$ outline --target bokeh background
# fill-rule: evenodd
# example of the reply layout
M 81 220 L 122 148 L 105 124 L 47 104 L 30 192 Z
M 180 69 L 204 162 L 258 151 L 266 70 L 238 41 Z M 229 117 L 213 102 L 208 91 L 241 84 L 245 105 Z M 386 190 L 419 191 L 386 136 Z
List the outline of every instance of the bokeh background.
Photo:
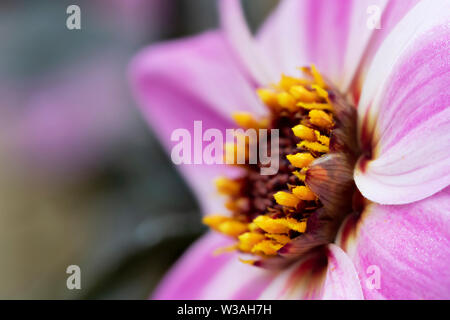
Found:
M 140 299 L 148 297 L 166 271 L 190 244 L 204 232 L 197 203 L 140 114 L 131 96 L 126 74 L 128 63 L 140 49 L 155 42 L 179 38 L 219 26 L 215 0 L 1 0 L 0 5 L 0 299 Z M 277 0 L 244 0 L 243 4 L 252 28 L 256 28 L 275 4 Z M 67 30 L 66 25 L 66 7 L 76 3 L 81 9 L 81 30 Z M 66 286 L 66 267 L 72 264 L 80 266 L 82 290 L 68 290 Z

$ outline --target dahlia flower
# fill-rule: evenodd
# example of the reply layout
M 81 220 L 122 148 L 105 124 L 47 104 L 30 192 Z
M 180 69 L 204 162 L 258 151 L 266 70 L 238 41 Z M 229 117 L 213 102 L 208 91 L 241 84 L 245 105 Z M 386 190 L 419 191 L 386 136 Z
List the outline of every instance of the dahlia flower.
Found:
M 178 128 L 192 128 L 194 120 L 202 120 L 204 128 L 226 129 L 235 127 L 279 130 L 279 172 L 270 176 L 261 175 L 258 170 L 261 164 L 233 166 L 200 164 L 179 166 L 195 192 L 206 215 L 203 221 L 213 230 L 195 243 L 166 276 L 153 296 L 158 299 L 427 299 L 450 298 L 450 117 L 450 0 L 397 1 L 367 0 L 283 0 L 254 36 L 249 30 L 238 0 L 219 1 L 221 28 L 187 39 L 156 45 L 142 51 L 131 64 L 132 86 L 144 113 L 165 146 L 172 148 L 171 133 Z M 374 8 L 379 9 L 380 21 L 371 26 L 368 20 Z M 221 197 L 211 192 L 214 180 Z

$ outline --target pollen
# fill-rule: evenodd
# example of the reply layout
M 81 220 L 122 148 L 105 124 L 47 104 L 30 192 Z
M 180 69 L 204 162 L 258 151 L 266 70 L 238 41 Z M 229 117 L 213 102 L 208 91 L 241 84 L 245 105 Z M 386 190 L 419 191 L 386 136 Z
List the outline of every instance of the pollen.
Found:
M 295 98 L 288 93 L 287 92 L 283 92 L 277 95 L 277 100 L 280 106 L 291 111 L 295 111 L 297 110 Z
M 318 100 L 319 96 L 316 92 L 314 92 L 307 90 L 304 86 L 300 86 L 296 85 L 297 86 L 292 86 L 289 91 L 290 94 L 296 99 L 300 101 L 307 102 L 313 102 Z
M 331 115 L 330 115 L 322 110 L 311 110 L 309 113 L 310 122 L 314 125 L 318 126 L 318 127 L 326 129 L 330 129 L 334 124 Z
M 224 177 L 220 177 L 215 179 L 215 184 L 217 189 L 220 194 L 227 195 L 235 195 L 239 194 L 241 187 L 241 185 L 237 182 L 231 179 Z
M 251 252 L 252 248 L 257 244 L 262 241 L 266 239 L 264 235 L 260 233 L 251 232 L 247 232 L 242 234 L 237 238 L 239 239 L 239 243 L 238 247 L 241 251 L 246 252 Z
M 287 155 L 286 157 L 288 160 L 294 167 L 301 168 L 307 167 L 310 163 L 316 159 L 309 153 L 296 153 L 298 154 L 291 155 Z
M 283 244 L 281 244 L 273 240 L 265 240 L 257 244 L 252 248 L 252 252 L 254 253 L 258 253 L 271 256 L 277 254 L 277 251 L 283 247 Z
M 259 121 L 254 118 L 253 118 L 252 114 L 251 114 L 247 112 L 237 112 L 233 114 L 233 118 L 238 125 L 239 126 L 246 129 L 251 128 L 257 129 L 266 127 L 267 125 L 267 121 L 263 119 L 259 120 Z
M 297 145 L 300 148 L 308 149 L 308 150 L 320 153 L 326 153 L 329 151 L 329 147 L 318 142 L 315 142 L 303 141 Z
M 285 247 L 284 253 L 302 251 L 302 241 L 322 242 L 314 237 L 322 236 L 322 229 L 316 234 L 317 228 L 323 228 L 322 223 L 327 224 L 329 219 L 325 222 L 316 220 L 318 210 L 328 210 L 329 204 L 325 203 L 327 199 L 316 186 L 313 173 L 317 176 L 319 161 L 331 152 L 336 152 L 334 145 L 330 147 L 330 139 L 342 122 L 335 110 L 336 102 L 345 103 L 344 99 L 329 99 L 338 94 L 314 66 L 302 68 L 305 77 L 282 75 L 279 81 L 256 91 L 261 101 L 268 107 L 268 118 L 258 118 L 248 112 L 235 112 L 233 117 L 238 126 L 245 129 L 255 129 L 260 133 L 261 129 L 278 130 L 279 142 L 276 154 L 279 158 L 279 171 L 272 175 L 262 175 L 260 169 L 265 165 L 260 162 L 254 163 L 240 162 L 240 157 L 250 158 L 249 150 L 262 139 L 258 135 L 252 137 L 236 134 L 236 141 L 225 145 L 225 157 L 227 164 L 239 164 L 239 169 L 244 173 L 238 178 L 234 179 L 219 177 L 215 182 L 218 192 L 226 197 L 225 206 L 230 212 L 230 216 L 215 215 L 204 217 L 203 222 L 211 228 L 234 239 L 234 245 L 217 250 L 223 252 L 236 250 L 248 254 L 253 254 L 256 260 L 239 259 L 244 263 L 261 266 L 265 259 L 285 259 L 296 254 L 278 255 L 279 250 Z M 288 246 L 297 239 L 301 242 L 296 246 Z M 326 193 L 335 192 L 325 184 Z M 246 154 L 240 155 L 242 145 Z M 324 172 L 320 177 L 330 173 L 323 168 Z
M 292 193 L 297 197 L 302 200 L 307 201 L 312 201 L 317 200 L 317 196 L 311 191 L 309 187 L 305 186 L 298 186 L 294 188 L 293 187 Z
M 266 232 L 273 234 L 277 234 L 288 233 L 289 229 L 282 220 L 277 219 L 273 219 L 267 216 L 261 215 L 254 219 L 253 222 L 260 228 Z
M 275 199 L 278 204 L 284 206 L 289 207 L 293 207 L 293 208 L 297 207 L 301 200 L 294 195 L 290 193 L 282 191 L 280 191 L 276 193 L 275 192 L 274 197 Z
M 303 140 L 314 141 L 316 141 L 317 137 L 317 136 L 314 130 L 304 125 L 300 124 L 292 128 L 292 130 L 295 136 Z

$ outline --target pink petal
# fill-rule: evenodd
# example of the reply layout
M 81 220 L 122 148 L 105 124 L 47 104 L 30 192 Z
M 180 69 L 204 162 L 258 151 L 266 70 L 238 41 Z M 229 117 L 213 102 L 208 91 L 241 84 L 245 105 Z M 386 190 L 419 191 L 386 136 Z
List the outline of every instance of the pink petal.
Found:
M 218 234 L 210 233 L 192 246 L 177 263 L 165 278 L 155 293 L 154 298 L 159 299 L 256 299 L 272 279 L 275 273 L 245 264 L 239 261 L 236 254 L 224 254 L 216 256 L 213 254 L 214 250 L 231 244 L 231 241 Z
M 268 57 L 265 52 L 259 49 L 247 25 L 239 0 L 220 0 L 220 15 L 222 27 L 225 32 L 227 37 L 241 61 L 252 77 L 260 86 L 267 85 L 277 80 L 280 74 L 276 74 L 274 69 Z
M 280 273 L 264 291 L 260 298 L 263 299 L 362 299 L 363 297 L 361 288 L 357 274 L 353 264 L 345 253 L 335 245 L 331 244 L 321 250 L 319 250 L 306 257 L 296 264 Z
M 374 57 L 384 40 L 391 32 L 397 24 L 420 0 L 389 0 L 381 16 L 380 25 L 380 29 L 374 30 L 369 41 L 368 45 L 365 49 L 363 57 L 360 62 L 359 66 L 352 84 L 352 91 L 356 94 L 355 101 L 358 101 L 360 92 L 363 85 L 365 77 L 367 76 L 367 72 Z
M 262 114 L 266 111 L 257 98 L 252 84 L 237 65 L 229 47 L 221 33 L 217 32 L 210 32 L 190 39 L 152 46 L 142 51 L 134 60 L 130 69 L 131 80 L 135 95 L 147 119 L 166 148 L 170 150 L 177 143 L 169 141 L 174 129 L 183 128 L 188 130 L 192 133 L 195 120 L 201 120 L 203 124 L 203 132 L 209 128 L 215 128 L 224 132 L 226 128 L 236 127 L 230 120 L 231 112 L 245 110 L 258 114 Z M 218 175 L 226 174 L 230 169 L 224 165 L 215 165 L 197 164 L 195 165 L 182 165 L 183 172 L 199 198 L 205 211 L 216 210 L 221 207 L 221 201 L 214 199 L 215 193 L 212 187 L 212 179 Z M 208 143 L 203 143 L 204 148 Z
M 407 203 L 423 199 L 450 185 L 450 95 L 448 88 L 450 81 L 450 1 L 429 1 L 425 0 L 417 5 L 397 26 L 383 44 L 375 58 L 367 77 L 358 109 L 359 113 L 359 130 L 360 140 L 366 154 L 365 158 L 361 159 L 355 171 L 355 182 L 364 196 L 373 201 L 384 204 L 398 204 Z
M 269 55 L 279 74 L 282 72 L 290 74 L 295 73 L 297 67 L 313 63 L 342 90 L 346 91 L 349 86 L 374 30 L 367 27 L 368 16 L 366 8 L 375 5 L 383 12 L 387 0 L 306 0 L 302 1 L 284 0 L 262 28 L 258 34 L 259 44 L 262 50 Z
M 354 263 L 360 278 L 365 298 L 372 299 L 450 299 L 450 271 L 449 267 L 450 259 L 450 187 L 430 197 L 415 203 L 404 205 L 381 205 L 375 204 L 369 205 L 357 221 L 353 218 L 348 219 L 341 231 L 338 241 L 351 258 Z M 379 271 L 379 289 L 376 285 L 376 267 Z

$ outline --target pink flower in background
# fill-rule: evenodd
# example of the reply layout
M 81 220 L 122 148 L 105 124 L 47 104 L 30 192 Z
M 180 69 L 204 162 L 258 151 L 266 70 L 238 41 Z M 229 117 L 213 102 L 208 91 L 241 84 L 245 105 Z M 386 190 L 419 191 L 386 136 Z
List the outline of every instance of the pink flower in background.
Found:
M 255 36 L 248 31 L 238 0 L 220 1 L 222 28 L 193 38 L 154 46 L 144 50 L 133 62 L 131 72 L 135 92 L 145 115 L 165 145 L 170 148 L 171 132 L 178 128 L 192 128 L 193 120 L 202 120 L 204 128 L 233 129 L 232 114 L 243 109 L 256 116 L 267 116 L 267 110 L 255 90 L 276 83 L 282 74 L 296 76 L 299 66 L 315 64 L 331 84 L 326 94 L 319 87 L 307 94 L 319 95 L 335 106 L 351 104 L 357 105 L 357 124 L 356 137 L 359 147 L 355 165 L 346 171 L 347 160 L 339 162 L 341 150 L 333 149 L 333 138 L 330 144 L 330 153 L 312 162 L 309 172 L 320 169 L 337 178 L 324 186 L 306 174 L 305 184 L 311 188 L 326 208 L 328 201 L 341 201 L 341 194 L 332 194 L 345 177 L 353 182 L 363 198 L 361 210 L 354 204 L 350 213 L 337 210 L 325 225 L 337 225 L 329 238 L 315 242 L 323 230 L 308 219 L 306 231 L 289 242 L 272 257 L 253 263 L 263 266 L 271 265 L 267 261 L 291 259 L 289 265 L 282 268 L 260 268 L 241 263 L 237 258 L 238 253 L 213 256 L 214 250 L 233 242 L 215 233 L 209 233 L 192 246 L 165 278 L 153 297 L 160 299 L 301 299 L 305 298 L 346 299 L 389 299 L 450 298 L 450 188 L 450 92 L 450 1 L 315 0 L 283 1 Z M 224 212 L 223 203 L 211 190 L 212 181 L 217 175 L 236 174 L 235 169 L 222 166 L 184 165 L 182 171 L 196 193 L 204 211 L 208 213 Z M 381 29 L 368 28 L 366 8 L 375 4 L 381 11 Z M 344 117 L 356 111 L 345 108 L 333 114 L 337 123 L 346 124 Z M 372 272 L 378 268 L 381 276 L 379 286 L 370 286 Z M 351 137 L 352 133 L 344 133 L 343 140 Z M 346 103 L 339 100 L 340 94 L 346 97 Z M 312 70 L 317 86 L 320 82 Z M 276 103 L 283 105 L 286 100 L 281 99 Z M 337 127 L 345 132 L 347 126 Z M 345 140 L 343 146 L 352 148 Z

